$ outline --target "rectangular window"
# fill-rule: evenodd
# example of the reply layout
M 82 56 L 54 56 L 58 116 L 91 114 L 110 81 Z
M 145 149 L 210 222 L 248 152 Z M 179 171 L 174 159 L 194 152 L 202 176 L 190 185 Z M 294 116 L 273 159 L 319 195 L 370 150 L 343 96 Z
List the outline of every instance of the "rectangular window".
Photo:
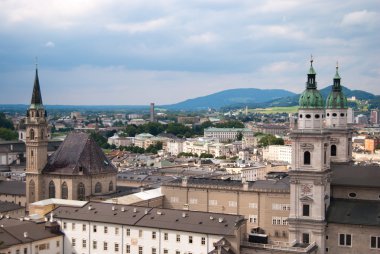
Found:
M 119 244 L 117 243 L 115 243 L 114 248 L 115 252 L 119 252 Z
M 176 236 L 176 242 L 180 242 L 180 237 L 181 237 L 178 233 Z
M 164 249 L 163 252 L 164 254 L 168 254 L 168 250 L 166 249 Z
M 230 208 L 231 207 L 236 207 L 237 206 L 237 202 L 235 201 L 230 201 L 228 203 Z
M 194 198 L 190 198 L 189 203 L 192 204 L 198 204 L 198 199 Z
M 189 241 L 188 241 L 190 244 L 193 243 L 193 237 L 191 236 L 189 236 Z
M 140 239 L 143 235 L 143 232 L 140 228 L 139 233 L 139 234 Z
M 303 204 L 303 216 L 310 216 L 310 205 L 308 204 Z
M 309 238 L 309 234 L 307 233 L 303 233 L 302 236 L 302 243 L 304 243 L 308 244 L 310 240 Z
M 74 238 L 72 238 L 72 246 L 75 247 L 76 245 L 76 239 Z
M 93 232 L 96 233 L 97 231 L 97 226 L 95 224 L 93 227 Z
M 143 248 L 144 247 L 140 246 L 138 248 L 138 254 L 143 254 Z
M 176 254 L 180 254 L 180 251 L 176 251 Z
M 380 236 L 371 236 L 371 248 L 376 249 L 380 249 Z
M 109 243 L 105 242 L 103 244 L 103 250 L 107 251 L 108 249 L 108 244 Z
M 339 234 L 339 246 L 352 246 L 352 235 L 350 234 Z
M 257 224 L 257 215 L 249 215 L 249 223 L 255 224 L 256 222 Z
M 86 239 L 82 239 L 82 248 L 86 248 L 87 244 Z
M 152 248 L 152 254 L 157 254 L 157 252 L 156 248 Z
M 218 204 L 217 200 L 209 200 L 209 205 L 212 206 L 217 206 Z
M 164 233 L 164 240 L 168 240 L 168 233 Z
M 72 230 L 75 230 L 75 225 L 76 227 L 75 223 L 72 223 Z
M 171 203 L 178 203 L 179 202 L 179 198 L 178 197 L 174 197 L 174 196 L 170 198 Z
M 63 222 L 63 228 L 66 229 L 67 229 L 67 223 L 65 222 Z
M 288 225 L 288 218 L 286 217 L 282 217 L 282 225 Z
M 107 234 L 108 232 L 108 227 L 106 226 L 104 226 L 104 234 Z
M 24 248 L 24 254 L 27 254 L 28 253 L 28 249 L 26 248 Z
M 82 224 L 82 231 L 86 231 L 86 224 Z
M 115 235 L 118 235 L 119 233 L 119 228 L 117 227 L 115 227 Z
M 131 246 L 127 244 L 126 247 L 126 253 L 129 254 L 131 250 Z
M 152 233 L 152 239 L 156 239 L 156 232 L 154 230 Z
M 93 241 L 93 249 L 97 249 L 97 241 Z
M 60 245 L 60 241 L 56 241 L 56 247 L 59 247 Z
M 253 209 L 257 209 L 257 203 L 249 203 L 248 206 L 249 208 Z
M 126 230 L 126 235 L 129 236 L 130 236 L 130 229 L 128 227 Z
M 206 241 L 206 239 L 207 238 L 203 237 L 201 239 L 201 245 L 205 245 Z

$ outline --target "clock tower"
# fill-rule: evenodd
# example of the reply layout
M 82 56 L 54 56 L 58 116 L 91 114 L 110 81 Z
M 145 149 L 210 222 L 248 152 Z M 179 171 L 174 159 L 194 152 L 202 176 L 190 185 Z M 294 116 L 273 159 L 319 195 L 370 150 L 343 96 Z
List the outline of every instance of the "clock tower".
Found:
M 311 59 L 311 63 L 309 71 L 307 75 L 306 89 L 301 95 L 299 101 L 298 124 L 298 128 L 294 129 L 290 135 L 292 142 L 292 164 L 289 172 L 290 178 L 290 198 L 291 208 L 289 218 L 289 240 L 305 246 L 314 243 L 318 246 L 319 253 L 324 253 L 325 247 L 325 213 L 329 205 L 330 187 L 330 133 L 323 128 L 323 123 L 325 119 L 324 102 L 322 95 L 317 88 L 316 73 L 313 67 L 313 59 Z

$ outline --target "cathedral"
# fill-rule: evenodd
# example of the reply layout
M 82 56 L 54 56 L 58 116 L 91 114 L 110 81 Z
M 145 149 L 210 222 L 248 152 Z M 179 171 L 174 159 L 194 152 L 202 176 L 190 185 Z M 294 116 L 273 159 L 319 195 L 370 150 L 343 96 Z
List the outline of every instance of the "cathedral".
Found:
M 87 200 L 93 196 L 100 196 L 114 193 L 116 189 L 117 170 L 110 162 L 101 149 L 91 137 L 88 133 L 73 132 L 69 134 L 54 154 L 49 157 L 47 152 L 48 136 L 48 127 L 47 112 L 43 105 L 38 75 L 38 70 L 36 69 L 34 84 L 31 103 L 27 111 L 27 115 L 25 123 L 26 127 L 26 198 L 28 203 L 50 198 L 55 198 L 77 200 Z

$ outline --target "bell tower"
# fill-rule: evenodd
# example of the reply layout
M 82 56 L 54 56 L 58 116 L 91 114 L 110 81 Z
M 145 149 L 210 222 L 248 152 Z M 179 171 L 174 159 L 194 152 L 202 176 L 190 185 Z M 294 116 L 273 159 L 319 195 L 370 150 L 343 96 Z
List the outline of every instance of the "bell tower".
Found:
M 330 150 L 330 133 L 323 128 L 323 121 L 325 118 L 323 95 L 317 90 L 316 73 L 313 67 L 313 59 L 311 59 L 311 63 L 307 79 L 305 91 L 301 94 L 299 102 L 298 123 L 298 128 L 294 129 L 290 135 L 292 142 L 292 164 L 289 172 L 290 180 L 290 198 L 291 208 L 289 218 L 289 238 L 290 242 L 295 241 L 297 244 L 306 246 L 315 243 L 318 247 L 319 253 L 324 253 L 325 249 L 325 213 L 329 205 L 330 187 L 330 161 L 329 156 Z
M 37 66 L 36 69 L 33 91 L 30 105 L 28 109 L 25 123 L 26 125 L 26 183 L 27 203 L 31 203 L 39 200 L 43 198 L 42 187 L 42 176 L 41 178 L 42 170 L 47 162 L 48 128 L 47 117 L 47 113 L 43 105 L 40 87 Z
M 338 64 L 337 62 L 335 76 L 334 76 L 332 89 L 326 100 L 326 127 L 330 130 L 331 134 L 330 145 L 330 154 L 332 162 L 347 162 L 351 161 L 352 155 L 352 130 L 347 124 L 348 112 L 347 99 L 342 90 L 341 82 L 341 78 L 338 71 Z

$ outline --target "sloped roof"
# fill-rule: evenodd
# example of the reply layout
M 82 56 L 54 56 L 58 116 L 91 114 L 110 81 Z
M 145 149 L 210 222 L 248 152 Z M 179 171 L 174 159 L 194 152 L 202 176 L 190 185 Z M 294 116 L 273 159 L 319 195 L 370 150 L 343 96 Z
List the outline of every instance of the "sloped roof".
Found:
M 25 196 L 26 194 L 26 186 L 25 182 L 17 181 L 0 181 L 0 194 L 15 195 Z
M 43 170 L 43 173 L 54 174 L 81 174 L 82 171 L 84 175 L 89 175 L 107 173 L 117 173 L 117 169 L 112 165 L 96 142 L 87 133 L 73 132 L 68 135 L 64 141 L 59 147 L 56 152 L 49 157 L 47 164 Z

